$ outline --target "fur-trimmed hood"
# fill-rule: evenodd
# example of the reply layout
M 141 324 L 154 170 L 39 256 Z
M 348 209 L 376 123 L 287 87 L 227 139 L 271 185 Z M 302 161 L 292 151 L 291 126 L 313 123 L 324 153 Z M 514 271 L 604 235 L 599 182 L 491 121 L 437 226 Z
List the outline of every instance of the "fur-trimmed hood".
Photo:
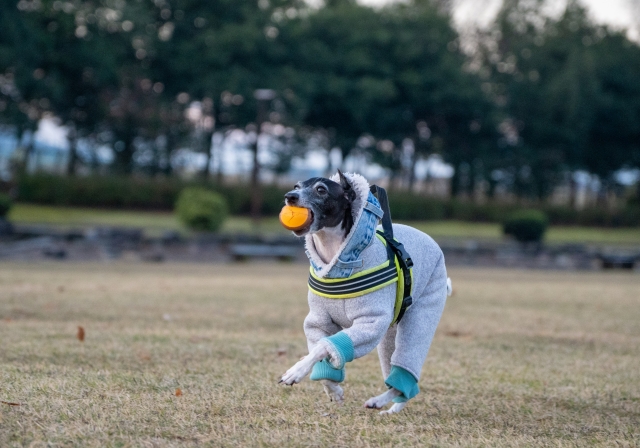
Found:
M 345 177 L 355 192 L 356 197 L 352 204 L 352 213 L 354 224 L 334 257 L 328 263 L 324 263 L 318 253 L 311 233 L 305 236 L 305 246 L 307 255 L 315 272 L 318 277 L 341 278 L 350 276 L 352 271 L 362 265 L 362 261 L 359 257 L 360 253 L 370 244 L 374 236 L 378 221 L 382 217 L 383 213 L 377 200 L 370 192 L 369 182 L 362 176 L 355 173 L 344 173 Z M 340 182 L 339 174 L 335 174 L 329 179 L 336 182 Z

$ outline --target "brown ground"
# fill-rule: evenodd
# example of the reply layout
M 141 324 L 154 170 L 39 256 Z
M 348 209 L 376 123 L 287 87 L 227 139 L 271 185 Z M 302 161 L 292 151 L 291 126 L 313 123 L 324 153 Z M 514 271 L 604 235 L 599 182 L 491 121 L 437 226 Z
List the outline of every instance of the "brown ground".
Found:
M 80 264 L 52 264 L 0 264 L 0 400 L 20 406 L 0 403 L 0 446 L 281 446 L 580 446 L 607 445 L 636 446 L 640 444 L 640 275 L 624 273 L 563 273 L 504 270 L 451 269 L 455 294 L 450 298 L 420 382 L 422 392 L 398 416 L 382 417 L 361 407 L 365 399 L 384 390 L 375 353 L 349 364 L 345 405 L 340 408 L 327 401 L 320 386 L 307 380 L 293 388 L 277 386 L 277 377 L 306 352 L 302 324 L 307 309 L 305 294 L 306 266 L 275 264 L 216 265 Z M 78 341 L 78 325 L 85 329 L 85 342 Z

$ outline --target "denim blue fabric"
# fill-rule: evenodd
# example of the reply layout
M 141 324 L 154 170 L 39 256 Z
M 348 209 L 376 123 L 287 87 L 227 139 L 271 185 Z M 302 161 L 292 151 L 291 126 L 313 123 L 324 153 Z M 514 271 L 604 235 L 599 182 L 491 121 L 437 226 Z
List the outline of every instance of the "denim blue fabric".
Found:
M 347 278 L 351 276 L 356 268 L 363 268 L 363 260 L 359 257 L 363 250 L 369 246 L 375 234 L 379 219 L 384 215 L 377 198 L 370 192 L 360 218 L 351 232 L 351 236 L 336 263 L 327 274 L 324 278 Z M 320 269 L 309 256 L 310 263 L 316 272 Z

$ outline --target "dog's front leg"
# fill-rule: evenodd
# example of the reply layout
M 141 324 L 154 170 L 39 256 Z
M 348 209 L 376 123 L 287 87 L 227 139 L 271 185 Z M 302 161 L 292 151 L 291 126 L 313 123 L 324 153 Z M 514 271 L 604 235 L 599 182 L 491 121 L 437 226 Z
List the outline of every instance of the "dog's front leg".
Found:
M 329 353 L 325 345 L 319 342 L 311 351 L 308 355 L 303 358 L 288 370 L 281 378 L 279 382 L 288 385 L 292 385 L 298 383 L 306 376 L 310 373 L 314 365 L 329 355 Z

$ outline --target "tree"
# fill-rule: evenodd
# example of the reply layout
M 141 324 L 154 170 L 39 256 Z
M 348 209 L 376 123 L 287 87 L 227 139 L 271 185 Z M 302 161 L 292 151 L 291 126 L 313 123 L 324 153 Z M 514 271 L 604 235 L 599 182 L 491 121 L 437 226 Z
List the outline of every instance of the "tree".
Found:
M 517 194 L 544 199 L 567 171 L 586 169 L 606 179 L 625 164 L 637 164 L 637 144 L 638 85 L 638 46 L 624 36 L 592 23 L 584 7 L 576 1 L 569 2 L 563 14 L 556 19 L 545 16 L 542 11 L 542 2 L 511 0 L 505 3 L 489 35 L 483 41 L 481 55 L 482 70 L 487 78 L 487 86 L 504 116 L 502 169 L 513 173 L 513 187 Z

